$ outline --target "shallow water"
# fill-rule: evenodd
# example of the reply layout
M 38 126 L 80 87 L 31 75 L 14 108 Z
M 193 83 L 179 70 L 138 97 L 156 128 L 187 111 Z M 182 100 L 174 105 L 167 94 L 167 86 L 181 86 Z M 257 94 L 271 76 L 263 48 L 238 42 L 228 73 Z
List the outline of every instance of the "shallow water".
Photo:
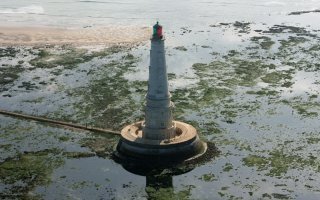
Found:
M 171 1 L 158 2 L 146 1 L 126 1 L 121 3 L 114 1 L 47 1 L 17 1 L 14 6 L 10 1 L 0 1 L 1 24 L 28 25 L 35 21 L 37 25 L 54 26 L 68 26 L 149 25 L 159 18 L 165 29 L 167 61 L 170 89 L 176 108 L 174 118 L 188 122 L 197 127 L 201 138 L 215 143 L 221 152 L 219 156 L 208 162 L 195 167 L 192 171 L 172 177 L 163 176 L 155 177 L 159 185 L 146 181 L 146 177 L 132 174 L 111 159 L 109 155 L 117 141 L 117 137 L 61 128 L 46 124 L 0 116 L 0 148 L 1 152 L 0 196 L 4 198 L 27 197 L 50 199 L 64 198 L 75 199 L 97 198 L 104 199 L 298 199 L 318 199 L 320 194 L 319 125 L 320 110 L 319 95 L 319 26 L 316 19 L 320 18 L 320 13 L 310 13 L 298 15 L 288 15 L 292 11 L 312 10 L 320 7 L 318 1 L 235 1 L 231 2 Z M 0 105 L 1 109 L 119 130 L 126 124 L 142 119 L 144 98 L 146 94 L 150 43 L 146 42 L 126 47 L 90 47 L 82 48 L 70 46 L 24 47 L 1 47 L 0 56 Z M 32 167 L 31 162 L 37 163 L 37 168 Z
M 33 0 L 29 1 L 19 0 L 13 2 L 9 0 L 2 0 L 0 3 L 0 24 L 15 25 L 33 25 L 56 26 L 81 26 L 132 25 L 150 25 L 157 19 L 166 25 L 166 29 L 172 31 L 175 27 L 188 26 L 203 26 L 223 21 L 231 21 L 241 20 L 253 22 L 272 22 L 278 24 L 282 22 L 301 22 L 301 18 L 294 15 L 285 16 L 291 12 L 296 11 L 313 10 L 319 8 L 320 2 L 315 0 L 311 1 L 297 0 L 285 0 L 273 1 L 267 0 L 253 1 L 255 0 L 227 1 L 222 0 L 216 1 L 203 1 L 197 0 L 179 1 L 170 1 L 166 0 L 162 1 L 130 0 L 121 1 L 113 0 L 86 1 L 80 0 Z M 316 20 L 303 20 L 303 22 L 311 23 L 314 25 L 318 24 Z M 313 19 L 318 15 L 311 13 L 309 19 Z

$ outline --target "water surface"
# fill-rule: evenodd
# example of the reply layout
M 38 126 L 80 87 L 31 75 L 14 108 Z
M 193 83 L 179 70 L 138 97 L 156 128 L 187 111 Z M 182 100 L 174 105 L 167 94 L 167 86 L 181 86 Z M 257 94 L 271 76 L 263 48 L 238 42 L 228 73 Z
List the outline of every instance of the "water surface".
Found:
M 97 26 L 151 26 L 157 18 L 164 25 L 170 90 L 176 106 L 175 118 L 193 124 L 203 140 L 214 142 L 222 152 L 219 156 L 208 162 L 195 167 L 192 171 L 172 177 L 163 174 L 158 177 L 158 186 L 145 177 L 129 173 L 109 157 L 117 141 L 118 137 L 61 128 L 46 124 L 0 116 L 0 148 L 2 152 L 0 159 L 0 184 L 1 198 L 32 197 L 42 199 L 88 199 L 294 199 L 318 199 L 320 183 L 319 136 L 320 91 L 319 78 L 319 25 L 320 13 L 313 12 L 296 15 L 288 15 L 296 11 L 312 11 L 320 7 L 318 1 L 160 1 L 67 1 L 4 1 L 0 3 L 1 25 L 21 26 L 76 27 Z M 143 101 L 146 94 L 150 43 L 147 41 L 127 46 L 95 46 L 75 47 L 71 45 L 38 47 L 1 47 L 0 73 L 0 108 L 7 110 L 118 130 L 127 124 L 143 118 Z

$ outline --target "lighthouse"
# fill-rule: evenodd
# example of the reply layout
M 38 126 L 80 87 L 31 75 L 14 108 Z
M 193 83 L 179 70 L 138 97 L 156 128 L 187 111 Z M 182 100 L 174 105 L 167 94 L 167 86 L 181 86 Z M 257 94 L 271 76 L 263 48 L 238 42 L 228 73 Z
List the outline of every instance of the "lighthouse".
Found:
M 161 25 L 157 22 L 153 27 L 153 31 L 151 39 L 150 61 L 149 70 L 148 90 L 146 95 L 145 116 L 145 120 L 136 122 L 126 126 L 121 131 L 121 137 L 117 146 L 117 154 L 120 158 L 139 160 L 146 160 L 152 163 L 167 160 L 179 162 L 197 157 L 206 151 L 207 145 L 199 139 L 196 129 L 192 126 L 186 123 L 173 120 L 173 113 L 174 105 L 171 101 L 171 95 L 169 91 L 166 61 L 165 56 L 165 39 L 163 35 L 163 30 Z
M 175 131 L 175 125 L 173 121 L 172 113 L 174 105 L 171 101 L 171 94 L 169 93 L 168 86 L 167 70 L 165 57 L 164 40 L 162 33 L 162 27 L 157 23 L 153 28 L 153 32 L 151 40 L 150 61 L 149 71 L 148 90 L 146 97 L 145 117 L 145 121 L 143 125 L 143 138 L 147 139 L 164 140 L 170 140 L 170 138 L 174 137 Z

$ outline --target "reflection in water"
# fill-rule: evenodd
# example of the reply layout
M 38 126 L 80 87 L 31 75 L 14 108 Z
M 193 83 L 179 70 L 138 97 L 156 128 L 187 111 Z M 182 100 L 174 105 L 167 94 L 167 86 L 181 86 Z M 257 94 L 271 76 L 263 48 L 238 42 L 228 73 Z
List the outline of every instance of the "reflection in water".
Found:
M 153 199 L 157 198 L 155 197 L 162 194 L 156 194 L 159 192 L 165 191 L 167 196 L 173 197 L 174 196 L 173 181 L 173 176 L 169 175 L 160 176 L 156 175 L 151 175 L 153 176 L 146 176 L 146 186 L 145 190 L 147 194 L 147 199 Z
M 192 159 L 181 162 L 170 162 L 162 160 L 162 162 L 155 158 L 151 160 L 134 160 L 129 158 L 117 157 L 117 152 L 114 152 L 114 156 L 113 158 L 117 163 L 121 164 L 124 169 L 131 173 L 142 176 L 146 177 L 146 186 L 145 190 L 147 195 L 147 199 L 177 199 L 186 198 L 191 195 L 191 189 L 186 187 L 186 190 L 178 191 L 175 192 L 173 186 L 173 177 L 187 173 L 200 166 L 208 162 L 212 161 L 220 152 L 214 144 L 215 143 L 207 142 L 208 147 L 206 153 Z
M 193 170 L 197 166 L 199 166 L 199 163 L 204 163 L 206 156 L 201 156 L 203 160 L 201 162 L 195 158 L 193 162 L 175 163 L 162 161 L 160 165 L 160 163 L 155 161 L 137 160 L 132 160 L 128 158 L 120 160 L 121 159 L 115 159 L 115 161 L 122 165 L 123 168 L 129 172 L 138 175 L 146 177 L 146 184 L 145 191 L 147 195 L 147 199 L 151 200 L 152 199 L 177 199 L 176 197 L 180 195 L 174 192 L 173 183 L 173 177 L 175 176 L 184 174 Z
M 168 176 L 170 175 L 166 176 L 146 176 L 146 187 L 151 187 L 156 189 L 165 188 L 173 188 L 173 180 L 172 176 Z

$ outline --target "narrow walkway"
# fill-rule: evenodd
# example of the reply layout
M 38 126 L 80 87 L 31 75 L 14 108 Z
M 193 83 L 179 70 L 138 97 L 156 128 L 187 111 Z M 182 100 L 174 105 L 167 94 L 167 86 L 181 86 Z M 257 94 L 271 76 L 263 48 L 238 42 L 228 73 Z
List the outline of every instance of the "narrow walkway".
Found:
M 41 117 L 37 117 L 29 115 L 22 114 L 3 110 L 0 109 L 0 114 L 5 115 L 21 118 L 31 120 L 42 122 L 50 123 L 53 124 L 66 127 L 70 127 L 89 131 L 105 133 L 109 134 L 120 135 L 120 132 L 109 129 L 105 129 L 87 126 L 80 125 L 66 122 L 49 119 Z

